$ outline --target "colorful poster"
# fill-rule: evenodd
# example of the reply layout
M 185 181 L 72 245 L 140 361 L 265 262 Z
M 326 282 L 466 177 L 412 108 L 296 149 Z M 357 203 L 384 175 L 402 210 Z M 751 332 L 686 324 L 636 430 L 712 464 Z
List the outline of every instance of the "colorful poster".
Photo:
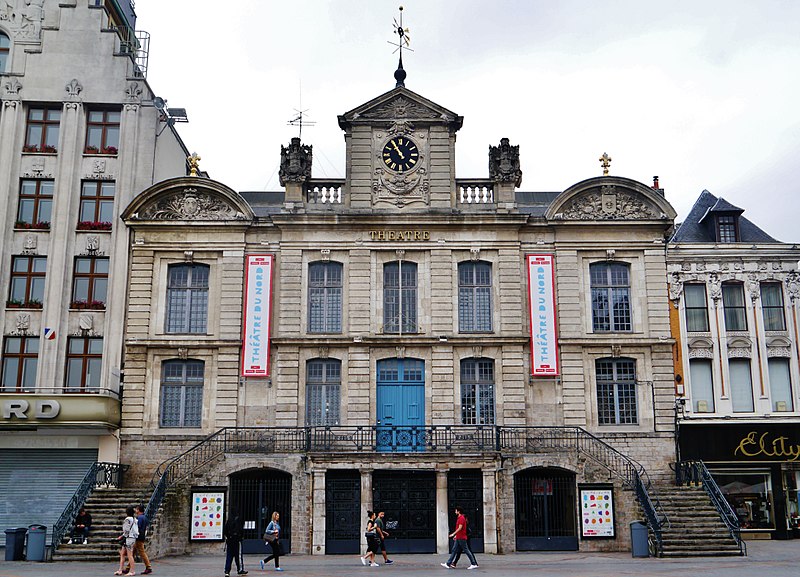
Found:
M 192 489 L 191 521 L 190 526 L 190 540 L 197 541 L 223 541 L 223 533 L 226 492 L 222 489 Z
M 531 348 L 531 375 L 536 376 L 559 376 L 558 357 L 554 268 L 553 255 L 547 254 L 526 254 L 528 266 Z
M 274 256 L 270 254 L 263 255 L 247 255 L 245 266 L 245 285 L 244 304 L 243 341 L 240 377 L 269 377 L 269 350 L 271 311 L 272 275 Z
M 599 487 L 580 487 L 581 529 L 581 538 L 615 538 L 615 523 L 614 512 L 613 489 L 611 485 Z

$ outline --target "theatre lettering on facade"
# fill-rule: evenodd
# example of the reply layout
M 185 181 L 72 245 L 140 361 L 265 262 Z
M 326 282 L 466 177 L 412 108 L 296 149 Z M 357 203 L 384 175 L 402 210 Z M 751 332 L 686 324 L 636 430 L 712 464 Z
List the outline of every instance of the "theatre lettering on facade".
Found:
M 519 149 L 504 138 L 490 148 L 488 178 L 456 178 L 455 143 L 463 118 L 401 85 L 338 117 L 346 145 L 346 179 L 311 179 L 312 149 L 298 138 L 281 148 L 281 192 L 237 193 L 221 183 L 197 176 L 167 180 L 145 190 L 122 215 L 131 232 L 131 261 L 121 439 L 132 482 L 148 482 L 160 462 L 189 450 L 174 466 L 205 491 L 214 490 L 246 519 L 246 549 L 260 551 L 262 534 L 273 510 L 279 512 L 290 550 L 303 553 L 356 553 L 361 545 L 366 509 L 385 510 L 394 551 L 445 552 L 453 506 L 460 503 L 472 521 L 474 549 L 487 552 L 541 549 L 628 549 L 628 523 L 640 517 L 634 491 L 623 482 L 631 458 L 645 466 L 654 482 L 666 480 L 674 453 L 674 384 L 664 248 L 676 214 L 660 190 L 630 179 L 606 175 L 590 178 L 557 192 L 520 192 Z M 188 534 L 189 493 L 169 498 L 162 522 L 172 536 Z M 578 494 L 614 502 L 614 515 L 581 515 Z

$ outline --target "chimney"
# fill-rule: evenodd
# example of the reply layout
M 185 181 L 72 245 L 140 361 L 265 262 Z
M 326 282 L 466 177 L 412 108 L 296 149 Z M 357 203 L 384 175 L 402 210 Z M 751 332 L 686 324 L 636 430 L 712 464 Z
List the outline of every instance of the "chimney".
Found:
M 664 189 L 660 187 L 659 182 L 659 176 L 657 176 L 659 175 L 653 176 L 653 183 L 652 188 L 657 192 L 663 197 L 664 195 Z

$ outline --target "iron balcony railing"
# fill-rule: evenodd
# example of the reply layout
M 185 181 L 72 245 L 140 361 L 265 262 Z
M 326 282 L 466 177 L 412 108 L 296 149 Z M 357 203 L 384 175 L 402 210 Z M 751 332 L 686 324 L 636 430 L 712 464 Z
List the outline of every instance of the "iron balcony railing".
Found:
M 123 480 L 124 472 L 130 467 L 116 463 L 96 462 L 91 465 L 84 478 L 53 527 L 49 552 L 50 557 L 61 543 L 66 534 L 72 530 L 77 514 L 95 488 L 104 487 L 121 487 Z

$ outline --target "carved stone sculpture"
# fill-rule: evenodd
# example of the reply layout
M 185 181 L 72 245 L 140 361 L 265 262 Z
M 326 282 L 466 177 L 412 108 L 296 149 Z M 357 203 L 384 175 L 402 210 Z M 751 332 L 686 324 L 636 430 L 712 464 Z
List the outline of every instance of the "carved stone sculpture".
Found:
M 78 81 L 78 80 L 73 78 L 65 87 L 67 94 L 68 99 L 73 100 L 78 100 L 83 89 L 82 85 Z
M 576 198 L 569 203 L 560 214 L 562 219 L 569 220 L 648 220 L 661 218 L 661 214 L 644 201 L 624 192 L 617 192 L 615 187 L 603 187 L 603 191 L 594 191 Z
M 30 326 L 31 315 L 28 313 L 20 313 L 16 315 L 16 331 L 19 333 L 23 333 L 29 330 Z
M 709 295 L 713 301 L 717 301 L 721 298 L 722 294 L 721 284 L 721 280 L 718 274 L 712 272 L 709 274 L 708 281 Z
M 25 40 L 32 40 L 37 41 L 41 39 L 42 22 L 44 18 L 44 0 L 0 0 L 0 21 L 4 21 L 15 37 Z
M 205 193 L 199 193 L 193 188 L 186 188 L 182 194 L 175 194 L 161 199 L 145 207 L 137 216 L 139 220 L 209 220 L 213 221 L 232 220 L 245 220 L 245 215 L 221 199 Z
M 281 186 L 285 186 L 286 182 L 304 182 L 311 177 L 312 161 L 312 145 L 302 145 L 299 137 L 293 137 L 288 147 L 281 146 L 281 163 L 279 173 L 279 178 Z
M 674 272 L 670 275 L 669 284 L 669 297 L 671 301 L 673 301 L 676 308 L 679 306 L 679 301 L 682 295 L 683 289 L 683 280 L 678 272 Z
M 519 151 L 519 146 L 511 146 L 508 138 L 502 138 L 499 146 L 489 146 L 489 172 L 490 178 L 497 182 L 513 182 L 517 188 L 521 185 L 522 172 L 520 168 Z
M 800 276 L 797 272 L 793 272 L 787 275 L 786 282 L 787 292 L 791 301 L 794 301 L 800 299 Z

